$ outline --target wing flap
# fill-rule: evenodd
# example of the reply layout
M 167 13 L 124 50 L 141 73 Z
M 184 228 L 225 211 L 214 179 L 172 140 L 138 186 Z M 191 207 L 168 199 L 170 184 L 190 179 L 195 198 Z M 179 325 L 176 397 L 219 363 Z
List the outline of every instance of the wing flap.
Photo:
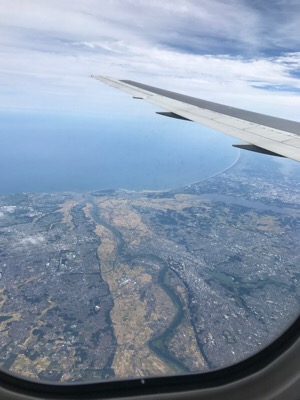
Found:
M 188 119 L 237 138 L 243 141 L 276 154 L 293 159 L 300 162 L 300 123 L 296 122 L 268 116 L 218 104 L 186 96 L 176 93 L 130 81 L 123 81 L 112 78 L 92 75 L 92 77 L 128 93 L 137 98 L 140 98 L 148 102 L 158 106 L 170 113 L 180 116 L 184 119 Z

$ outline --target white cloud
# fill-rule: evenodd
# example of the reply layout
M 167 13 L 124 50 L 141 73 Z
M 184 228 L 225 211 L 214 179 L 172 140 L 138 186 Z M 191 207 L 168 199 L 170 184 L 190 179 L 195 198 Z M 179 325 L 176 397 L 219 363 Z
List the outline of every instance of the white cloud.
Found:
M 101 74 L 132 79 L 213 100 L 297 119 L 299 106 L 299 95 L 293 92 L 267 91 L 258 88 L 266 86 L 300 89 L 299 77 L 290 73 L 299 68 L 299 53 L 289 51 L 279 54 L 262 55 L 262 49 L 300 41 L 300 28 L 296 26 L 296 16 L 281 6 L 280 1 L 276 1 L 269 15 L 246 1 L 179 0 L 175 3 L 170 0 L 161 1 L 131 0 L 108 0 L 104 3 L 94 0 L 81 1 L 61 0 L 13 0 L 9 2 L 0 0 L 0 109 L 79 110 L 84 113 L 93 112 L 109 113 L 114 104 L 122 98 L 109 89 L 90 79 L 90 74 Z M 276 24 L 278 32 L 272 24 L 281 14 L 281 24 Z M 293 36 L 289 27 L 291 23 L 294 27 Z
M 40 236 L 41 235 L 37 235 L 35 236 L 30 236 L 23 239 L 19 242 L 23 245 L 37 245 L 41 244 L 45 241 L 44 237 Z
M 1 212 L 1 213 L 3 217 L 4 213 L 8 213 L 10 214 L 14 213 L 15 209 L 16 211 L 16 206 L 4 206 L 0 207 L 0 209 L 4 212 Z

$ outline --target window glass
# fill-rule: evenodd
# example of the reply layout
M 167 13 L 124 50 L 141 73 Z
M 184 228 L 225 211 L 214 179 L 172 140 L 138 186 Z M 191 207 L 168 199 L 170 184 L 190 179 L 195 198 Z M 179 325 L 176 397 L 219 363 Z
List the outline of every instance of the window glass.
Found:
M 157 108 L 113 90 L 89 78 L 90 73 L 112 74 L 219 102 L 296 120 L 299 107 L 297 61 L 289 31 L 279 34 L 281 42 L 273 43 L 273 32 L 262 45 L 259 17 L 272 24 L 280 14 L 283 27 L 294 15 L 276 4 L 269 15 L 259 6 L 213 1 L 203 6 L 194 1 L 163 2 L 108 1 L 100 7 L 98 2 L 88 1 L 80 5 L 66 1 L 36 2 L 33 13 L 32 2 L 0 2 L 2 31 L 0 66 L 2 91 L 0 101 L 0 365 L 6 371 L 46 382 L 70 382 L 199 373 L 232 365 L 258 352 L 281 335 L 299 314 L 300 164 L 288 159 L 249 152 L 232 147 L 238 140 L 193 123 L 154 115 Z M 208 37 L 212 20 L 224 22 L 214 24 L 213 35 Z

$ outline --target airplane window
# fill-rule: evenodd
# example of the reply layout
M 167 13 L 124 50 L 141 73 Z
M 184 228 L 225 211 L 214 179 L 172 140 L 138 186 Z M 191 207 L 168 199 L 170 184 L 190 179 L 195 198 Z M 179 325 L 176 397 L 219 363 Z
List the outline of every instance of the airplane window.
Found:
M 211 46 L 211 52 L 196 53 L 196 41 L 186 45 L 163 29 L 164 43 L 153 32 L 157 5 L 148 6 L 149 16 L 144 22 L 152 36 L 147 38 L 133 35 L 141 30 L 132 19 L 141 8 L 130 1 L 108 1 L 106 10 L 87 14 L 88 6 L 72 6 L 68 13 L 70 24 L 65 24 L 66 0 L 55 6 L 36 4 L 36 15 L 26 8 L 26 1 L 14 9 L 0 1 L 3 12 L 1 22 L 7 35 L 2 44 L 0 67 L 4 90 L 1 96 L 0 127 L 0 365 L 3 370 L 44 382 L 80 382 L 199 373 L 226 367 L 257 353 L 281 335 L 299 315 L 300 164 L 293 160 L 238 149 L 232 146 L 238 140 L 194 123 L 153 115 L 157 107 L 127 97 L 90 79 L 89 74 L 102 71 L 133 76 L 141 69 L 141 81 L 155 83 L 154 73 L 163 88 L 163 75 L 170 90 L 177 90 L 168 76 L 171 57 L 183 63 L 188 58 L 186 85 L 195 94 L 195 81 L 208 94 L 208 87 L 227 65 L 232 83 L 225 83 L 231 94 L 216 98 L 217 88 L 212 86 L 211 100 L 239 106 L 237 97 L 241 96 L 242 108 L 253 107 L 256 101 L 270 105 L 269 113 L 274 114 L 283 102 L 282 115 L 295 120 L 300 77 L 293 71 L 292 52 L 282 50 L 275 56 L 261 55 L 261 62 L 277 75 L 257 81 L 261 70 L 254 56 L 243 53 L 244 63 L 236 53 L 241 48 L 230 41 L 230 34 L 221 52 L 212 38 L 201 46 Z M 189 7 L 200 14 L 201 8 L 197 2 L 187 1 L 180 9 L 161 6 L 162 14 L 176 13 L 178 20 L 185 24 L 192 16 Z M 183 93 L 185 84 L 179 74 L 184 65 L 174 64 L 174 81 Z M 197 81 L 196 76 L 202 63 L 210 63 L 212 67 Z M 252 69 L 240 77 L 235 68 L 247 68 L 252 61 Z M 149 54 L 140 56 L 138 49 L 146 43 Z M 118 41 L 119 28 L 126 37 Z M 166 55 L 168 61 L 166 65 L 159 55 Z M 122 11 L 114 16 L 117 4 Z M 281 79 L 280 88 L 273 82 Z

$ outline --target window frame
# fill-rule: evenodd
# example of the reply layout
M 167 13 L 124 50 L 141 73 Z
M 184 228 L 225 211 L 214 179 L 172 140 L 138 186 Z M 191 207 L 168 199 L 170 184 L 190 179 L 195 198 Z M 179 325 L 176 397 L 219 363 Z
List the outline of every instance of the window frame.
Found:
M 248 358 L 238 363 L 228 367 L 202 373 L 174 376 L 153 377 L 138 379 L 128 379 L 78 383 L 47 383 L 21 377 L 13 373 L 9 373 L 0 367 L 0 398 L 4 400 L 9 399 L 34 399 L 103 399 L 142 398 L 155 399 L 163 394 L 167 398 L 190 399 L 194 398 L 205 399 L 212 399 L 227 395 L 231 399 L 259 399 L 300 399 L 300 393 L 300 328 L 300 315 L 289 328 L 278 338 L 259 352 Z

